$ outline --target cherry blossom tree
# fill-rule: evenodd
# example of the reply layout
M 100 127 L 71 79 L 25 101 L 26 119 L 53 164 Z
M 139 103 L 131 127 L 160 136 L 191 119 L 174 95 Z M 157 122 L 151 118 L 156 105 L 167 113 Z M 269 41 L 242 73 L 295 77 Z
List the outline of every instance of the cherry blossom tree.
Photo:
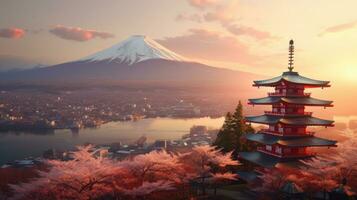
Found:
M 337 168 L 337 174 L 342 184 L 344 184 L 355 190 L 349 190 L 355 192 L 353 193 L 357 193 L 357 138 L 357 133 L 351 130 L 347 130 L 342 133 L 342 134 L 348 138 L 343 142 L 340 142 L 337 147 L 336 149 L 337 153 L 331 158 L 337 163 L 336 170 Z
M 298 168 L 293 168 L 289 169 L 280 167 L 264 171 L 261 177 L 263 181 L 262 186 L 257 189 L 264 192 L 274 191 L 278 191 L 286 181 L 292 181 L 304 190 L 304 192 L 310 195 L 322 191 L 326 196 L 326 193 L 338 187 L 342 187 L 347 194 L 355 194 L 357 189 L 357 136 L 354 132 L 348 131 L 343 134 L 348 138 L 344 141 L 339 143 L 333 152 L 329 152 L 325 154 L 322 154 L 316 157 L 305 160 L 301 160 L 302 165 Z
M 316 192 L 323 191 L 325 197 L 328 190 L 330 191 L 338 186 L 338 182 L 335 179 L 336 173 L 336 167 L 332 165 L 331 159 L 321 156 L 320 156 L 306 160 L 300 160 L 304 165 L 300 169 L 300 174 L 305 178 L 299 177 L 301 178 L 294 180 L 300 185 L 304 188 L 306 192 L 312 193 Z
M 169 175 L 164 173 L 170 170 L 172 174 L 173 168 L 177 163 L 174 158 L 165 152 L 153 152 L 135 157 L 133 160 L 119 161 L 114 161 L 110 159 L 96 156 L 98 152 L 93 150 L 93 146 L 86 146 L 84 147 L 78 147 L 78 151 L 73 152 L 73 159 L 68 161 L 59 161 L 55 160 L 46 162 L 50 167 L 50 171 L 40 171 L 40 178 L 27 183 L 11 186 L 15 192 L 14 199 L 95 199 L 104 196 L 110 196 L 118 198 L 128 196 L 136 196 L 147 195 L 155 191 L 168 190 L 173 188 L 172 182 L 168 180 Z
M 333 180 L 331 176 L 327 176 L 320 171 L 314 171 L 307 169 L 298 168 L 282 166 L 270 169 L 266 169 L 262 171 L 262 175 L 260 177 L 262 181 L 261 185 L 254 189 L 264 194 L 267 193 L 277 195 L 275 196 L 284 195 L 282 190 L 285 185 L 289 183 L 294 183 L 296 186 L 304 191 L 306 195 L 311 196 L 317 192 L 329 190 L 337 186 L 337 182 Z
M 316 180 L 313 186 L 320 186 L 328 190 L 335 188 L 340 184 L 348 194 L 352 194 L 357 192 L 357 151 L 357 135 L 353 132 L 346 130 L 343 134 L 347 138 L 345 141 L 338 143 L 337 147 L 336 147 L 334 152 L 327 155 L 322 155 L 318 157 L 311 159 L 307 161 L 301 161 L 306 165 L 301 170 L 304 172 L 316 175 Z
M 173 190 L 174 188 L 172 183 L 168 181 L 167 181 L 159 180 L 161 181 L 149 182 L 143 182 L 140 186 L 129 189 L 125 189 L 124 192 L 126 195 L 134 197 L 143 196 L 150 194 L 157 191 L 162 191 Z
M 154 181 L 159 179 L 163 179 L 168 180 L 177 181 L 174 172 L 177 169 L 181 167 L 178 158 L 175 154 L 170 154 L 163 150 L 161 151 L 152 151 L 146 154 L 138 155 L 131 159 L 126 160 L 118 164 L 122 167 L 126 168 L 133 176 L 138 177 L 141 182 L 148 181 Z
M 114 187 L 117 193 L 122 193 L 126 195 L 135 197 L 142 196 L 146 196 L 155 191 L 171 190 L 177 185 L 182 183 L 175 171 L 181 168 L 177 155 L 169 153 L 165 151 L 152 151 L 148 153 L 136 156 L 130 159 L 125 160 L 116 164 L 122 169 L 126 169 L 119 175 L 119 177 L 114 179 L 113 182 Z
M 208 180 L 213 184 L 214 188 L 214 195 L 218 194 L 217 193 L 217 187 L 218 185 L 223 184 L 230 181 L 234 181 L 238 179 L 238 175 L 230 172 L 226 172 L 224 173 L 213 173 L 211 178 Z
M 169 153 L 165 151 L 155 151 L 119 161 L 100 156 L 103 154 L 90 145 L 84 147 L 78 147 L 78 151 L 72 152 L 72 159 L 68 161 L 50 160 L 45 162 L 49 166 L 47 171 L 39 171 L 40 177 L 29 182 L 11 186 L 15 194 L 14 199 L 77 199 L 82 200 L 106 198 L 121 199 L 130 199 L 147 198 L 156 193 L 166 191 L 175 190 L 181 186 L 186 184 L 195 177 L 213 176 L 215 180 L 229 179 L 233 179 L 233 174 L 219 172 L 213 169 L 218 169 L 228 165 L 236 165 L 239 163 L 231 159 L 230 154 L 222 154 L 213 147 L 205 146 L 193 148 L 192 152 L 184 154 Z
M 263 193 L 278 193 L 287 181 L 295 180 L 297 175 L 297 172 L 298 171 L 283 167 L 278 167 L 280 168 L 272 168 L 268 169 L 268 168 L 261 171 L 261 175 L 259 177 L 262 181 L 261 185 L 254 189 L 256 190 Z
M 112 177 L 119 168 L 114 165 L 113 161 L 106 158 L 96 157 L 94 156 L 97 152 L 90 151 L 94 148 L 90 145 L 83 147 L 78 147 L 78 151 L 73 151 L 73 159 L 69 161 L 48 160 L 47 163 L 50 167 L 49 171 L 40 171 L 40 178 L 28 183 L 24 183 L 19 185 L 11 185 L 17 195 L 15 198 L 33 199 L 38 198 L 45 198 L 47 197 L 55 199 L 88 199 L 98 197 L 111 191 L 111 187 L 107 187 L 112 183 Z
M 336 178 L 338 169 L 335 164 L 331 158 L 325 158 L 320 156 L 315 158 L 311 158 L 307 160 L 301 161 L 303 165 L 299 167 L 279 167 L 271 169 L 264 170 L 261 176 L 262 184 L 256 189 L 263 193 L 274 193 L 280 196 L 282 187 L 289 182 L 291 182 L 295 184 L 304 191 L 306 195 L 311 197 L 318 192 L 322 192 L 326 198 L 327 192 L 331 191 L 337 187 L 339 182 Z
M 194 174 L 195 174 L 196 180 L 202 187 L 202 192 L 205 196 L 205 191 L 206 179 L 211 177 L 215 174 L 219 172 L 219 170 L 227 166 L 233 166 L 241 164 L 237 161 L 232 159 L 232 152 L 225 154 L 218 150 L 213 146 L 203 145 L 205 146 L 197 146 L 193 148 L 191 152 L 181 155 L 181 160 L 185 165 L 187 170 Z

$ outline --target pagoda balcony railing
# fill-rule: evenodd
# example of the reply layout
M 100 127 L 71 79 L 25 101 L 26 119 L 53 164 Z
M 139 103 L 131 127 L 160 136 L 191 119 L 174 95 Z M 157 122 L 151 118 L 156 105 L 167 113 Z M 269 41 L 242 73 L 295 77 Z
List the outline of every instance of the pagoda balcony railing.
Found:
M 309 151 L 301 153 L 283 153 L 281 154 L 274 152 L 269 151 L 264 148 L 264 145 L 263 147 L 259 147 L 258 146 L 257 151 L 274 156 L 281 158 L 299 158 L 315 156 L 318 155 L 314 152 L 309 152 Z
M 301 94 L 295 93 L 279 92 L 269 92 L 268 95 L 271 96 L 292 96 L 296 97 L 294 96 L 299 97 L 310 97 L 311 93 L 303 93 Z
M 299 112 L 291 113 L 276 112 L 274 111 L 265 111 L 265 114 L 269 115 L 280 116 L 311 116 L 312 114 L 312 112 L 307 112 L 297 113 Z
M 306 136 L 314 136 L 315 132 L 311 131 L 305 131 L 305 133 L 286 133 L 277 131 L 273 131 L 269 129 L 261 129 L 260 132 L 263 133 L 264 133 L 277 136 L 285 136 L 289 137 Z
M 293 89 L 291 88 L 298 89 L 304 89 L 304 87 L 303 86 L 289 85 L 277 85 L 279 86 L 275 86 L 275 88 L 280 89 Z

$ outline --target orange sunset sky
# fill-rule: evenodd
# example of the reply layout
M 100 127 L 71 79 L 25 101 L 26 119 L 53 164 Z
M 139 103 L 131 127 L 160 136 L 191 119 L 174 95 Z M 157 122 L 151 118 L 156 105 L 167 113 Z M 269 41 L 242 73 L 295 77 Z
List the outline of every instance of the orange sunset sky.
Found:
M 295 69 L 305 76 L 332 81 L 332 88 L 321 91 L 317 88 L 316 96 L 335 100 L 335 107 L 333 111 L 340 114 L 357 115 L 357 61 L 357 1 L 352 0 L 199 0 L 54 0 L 0 0 L 0 55 L 13 55 L 47 64 L 55 64 L 78 59 L 119 42 L 133 34 L 147 35 L 172 50 L 188 58 L 214 66 L 235 69 L 264 75 L 268 77 L 279 75 L 287 66 L 287 51 L 289 38 L 295 39 L 296 56 Z

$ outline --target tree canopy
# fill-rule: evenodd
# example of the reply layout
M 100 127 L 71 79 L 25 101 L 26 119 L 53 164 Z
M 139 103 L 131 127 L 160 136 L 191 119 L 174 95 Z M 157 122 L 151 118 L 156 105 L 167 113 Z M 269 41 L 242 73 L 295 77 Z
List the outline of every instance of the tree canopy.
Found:
M 185 188 L 192 180 L 203 179 L 202 185 L 205 185 L 208 181 L 214 177 L 220 180 L 235 180 L 236 176 L 224 167 L 229 166 L 240 165 L 238 161 L 232 160 L 230 153 L 225 154 L 211 146 L 199 146 L 195 147 L 189 152 L 181 154 L 163 150 L 159 151 L 152 151 L 148 153 L 139 155 L 122 160 L 117 160 L 104 157 L 98 157 L 94 146 L 90 146 L 78 147 L 78 151 L 71 152 L 74 158 L 68 161 L 52 160 L 45 161 L 48 165 L 49 169 L 44 171 L 39 171 L 39 177 L 23 183 L 11 186 L 14 195 L 12 199 L 77 199 L 81 200 L 98 199 L 168 199 L 164 192 L 176 191 L 177 198 L 171 195 L 171 199 L 187 199 L 188 197 L 179 196 L 188 193 L 184 190 L 179 188 Z M 221 169 L 218 171 L 212 170 L 217 168 Z
M 233 151 L 234 156 L 239 152 L 244 151 L 249 151 L 253 148 L 252 144 L 248 143 L 243 136 L 247 133 L 251 133 L 255 131 L 250 124 L 246 124 L 243 114 L 243 106 L 240 100 L 233 114 L 228 112 L 225 117 L 225 121 L 217 136 L 216 140 L 213 144 L 220 148 L 225 152 Z

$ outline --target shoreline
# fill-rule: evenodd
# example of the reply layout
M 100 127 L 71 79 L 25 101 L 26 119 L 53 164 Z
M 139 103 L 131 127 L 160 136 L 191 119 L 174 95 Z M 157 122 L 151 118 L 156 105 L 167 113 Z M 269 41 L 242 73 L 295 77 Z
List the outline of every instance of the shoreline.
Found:
M 177 119 L 188 120 L 198 118 L 204 118 L 217 119 L 225 116 L 221 115 L 223 116 L 202 116 L 182 117 L 174 117 L 170 116 L 166 117 L 144 117 L 139 119 L 121 120 L 115 120 L 107 121 L 103 122 L 96 126 L 73 127 L 54 127 L 46 126 L 42 127 L 30 126 L 24 126 L 13 124 L 8 127 L 3 127 L 7 125 L 1 125 L 0 130 L 0 135 L 1 133 L 18 132 L 27 132 L 40 133 L 53 132 L 57 130 L 70 130 L 74 132 L 76 132 L 85 129 L 94 129 L 99 128 L 103 125 L 110 123 L 121 122 L 127 122 L 132 121 L 130 122 L 135 122 L 146 119 L 158 119 L 162 118 Z

